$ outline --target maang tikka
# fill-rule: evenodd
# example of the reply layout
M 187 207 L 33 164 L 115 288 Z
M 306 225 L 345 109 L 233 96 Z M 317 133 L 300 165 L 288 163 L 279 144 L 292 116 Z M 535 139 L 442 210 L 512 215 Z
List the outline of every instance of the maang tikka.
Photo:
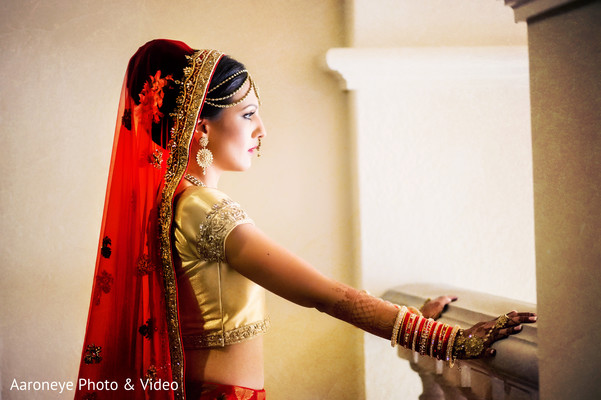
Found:
M 201 147 L 198 151 L 196 157 L 197 164 L 201 167 L 203 171 L 203 175 L 206 175 L 206 169 L 212 164 L 213 160 L 213 156 L 212 152 L 205 147 L 208 145 L 208 137 L 203 134 L 199 140 L 199 143 Z

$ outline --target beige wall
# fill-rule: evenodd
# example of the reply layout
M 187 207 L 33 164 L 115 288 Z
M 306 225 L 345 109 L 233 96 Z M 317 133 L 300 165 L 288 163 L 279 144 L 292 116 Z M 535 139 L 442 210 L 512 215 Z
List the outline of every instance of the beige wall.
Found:
M 0 162 L 2 167 L 0 204 L 2 212 L 0 301 L 2 330 L 0 346 L 2 399 L 50 398 L 48 393 L 18 393 L 9 391 L 12 380 L 64 381 L 76 378 L 88 307 L 118 97 L 128 57 L 144 42 L 157 36 L 184 40 L 194 47 L 220 48 L 246 63 L 260 86 L 263 102 L 262 115 L 268 131 L 261 157 L 250 172 L 223 177 L 222 189 L 243 204 L 261 228 L 328 275 L 354 284 L 350 246 L 348 147 L 344 97 L 329 74 L 319 68 L 325 50 L 344 44 L 342 2 L 337 0 L 220 2 L 212 1 L 43 1 L 7 0 L 0 4 L 1 57 L 0 134 L 5 151 Z M 362 398 L 361 335 L 343 324 L 271 296 L 268 300 L 274 328 L 266 338 L 266 386 L 272 399 Z

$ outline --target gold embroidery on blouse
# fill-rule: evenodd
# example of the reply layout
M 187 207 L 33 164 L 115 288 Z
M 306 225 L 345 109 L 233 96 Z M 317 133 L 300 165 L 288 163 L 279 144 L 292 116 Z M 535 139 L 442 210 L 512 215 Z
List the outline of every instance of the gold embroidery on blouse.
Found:
M 182 336 L 184 348 L 191 349 L 199 349 L 211 347 L 222 347 L 241 342 L 254 337 L 258 335 L 266 333 L 270 325 L 270 321 L 266 318 L 265 320 L 246 325 L 239 328 L 234 329 L 221 333 L 198 335 L 186 335 Z
M 164 177 L 164 185 L 159 210 L 159 235 L 162 269 L 164 281 L 168 331 L 171 354 L 172 380 L 179 383 L 178 389 L 174 393 L 175 399 L 183 399 L 183 351 L 180 338 L 176 287 L 171 250 L 171 223 L 173 216 L 173 197 L 176 189 L 184 174 L 188 161 L 190 143 L 201 107 L 213 72 L 223 53 L 212 50 L 201 50 L 188 57 L 189 62 L 188 67 L 184 68 L 184 75 L 182 80 L 174 83 L 181 85 L 181 92 L 177 99 L 177 111 L 171 115 L 174 121 L 174 126 L 172 130 L 172 137 L 166 149 L 170 152 L 167 162 L 167 170 Z
M 199 256 L 202 260 L 219 262 L 225 261 L 224 246 L 225 237 L 235 226 L 241 223 L 253 223 L 239 204 L 229 199 L 223 199 L 222 201 L 213 205 L 211 211 L 207 214 L 205 222 L 200 225 L 199 232 L 197 236 L 197 249 Z

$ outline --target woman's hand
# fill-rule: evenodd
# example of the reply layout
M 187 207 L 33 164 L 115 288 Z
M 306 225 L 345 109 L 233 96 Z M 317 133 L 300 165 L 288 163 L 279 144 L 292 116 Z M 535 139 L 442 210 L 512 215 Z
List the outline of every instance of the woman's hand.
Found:
M 510 313 L 501 316 L 494 320 L 486 322 L 480 322 L 468 329 L 462 330 L 457 334 L 454 345 L 454 354 L 457 359 L 482 358 L 494 356 L 496 351 L 490 347 L 495 341 L 503 339 L 513 334 L 519 333 L 522 328 L 521 323 L 534 323 L 538 319 L 535 313 L 511 311 Z
M 432 300 L 428 299 L 420 309 L 423 316 L 427 318 L 438 319 L 448 304 L 452 302 L 457 300 L 457 296 L 440 296 Z

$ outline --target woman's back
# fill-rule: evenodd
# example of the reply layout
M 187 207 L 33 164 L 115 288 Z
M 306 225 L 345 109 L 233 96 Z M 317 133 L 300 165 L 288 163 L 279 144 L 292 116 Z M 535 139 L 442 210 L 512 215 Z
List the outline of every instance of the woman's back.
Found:
M 229 233 L 240 224 L 253 223 L 239 205 L 231 200 L 223 193 L 215 189 L 193 186 L 188 186 L 177 196 L 174 211 L 174 244 L 177 256 L 176 268 L 180 323 L 186 363 L 186 382 L 190 391 L 203 382 L 209 382 L 242 386 L 258 389 L 263 388 L 263 343 L 260 335 L 266 331 L 269 323 L 266 317 L 264 289 L 232 269 L 225 260 L 224 243 Z

